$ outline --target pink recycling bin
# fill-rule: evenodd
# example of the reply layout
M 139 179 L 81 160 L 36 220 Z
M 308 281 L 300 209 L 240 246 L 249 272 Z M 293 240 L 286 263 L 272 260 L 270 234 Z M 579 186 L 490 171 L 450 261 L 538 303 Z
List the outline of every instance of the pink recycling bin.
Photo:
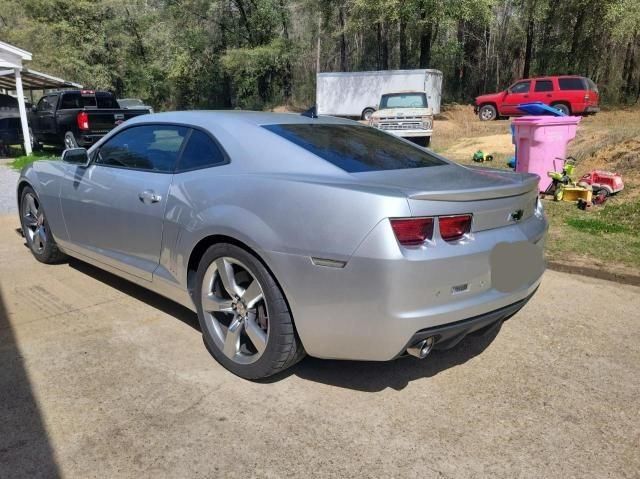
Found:
M 568 143 L 575 138 L 577 126 L 581 118 L 573 116 L 558 117 L 548 116 L 524 116 L 513 120 L 514 131 L 513 140 L 517 150 L 516 172 L 525 172 L 534 173 L 540 176 L 539 190 L 545 192 L 551 183 L 551 178 L 548 177 L 547 172 L 552 171 L 562 171 L 563 161 L 566 157 Z

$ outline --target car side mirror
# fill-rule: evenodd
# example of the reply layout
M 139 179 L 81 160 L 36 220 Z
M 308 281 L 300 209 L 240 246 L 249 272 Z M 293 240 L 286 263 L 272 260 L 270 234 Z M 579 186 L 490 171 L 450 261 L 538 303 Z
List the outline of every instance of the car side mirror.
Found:
M 38 112 L 37 111 L 37 107 L 38 106 L 35 105 L 31 106 L 31 111 L 34 113 Z
M 89 158 L 87 150 L 84 148 L 71 148 L 63 151 L 62 156 L 62 161 L 71 164 L 80 165 L 85 167 L 89 165 Z

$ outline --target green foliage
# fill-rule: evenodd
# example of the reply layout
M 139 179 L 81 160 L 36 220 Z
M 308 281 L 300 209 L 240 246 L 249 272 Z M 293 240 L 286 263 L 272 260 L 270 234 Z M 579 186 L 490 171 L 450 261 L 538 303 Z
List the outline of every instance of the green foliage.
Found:
M 296 59 L 296 48 L 282 39 L 275 39 L 271 43 L 251 48 L 247 47 L 228 50 L 222 58 L 222 65 L 231 76 L 238 100 L 238 106 L 245 108 L 258 109 L 263 108 L 270 99 L 275 101 L 282 100 L 281 94 L 282 90 L 282 79 L 288 64 Z
M 55 156 L 48 153 L 42 152 L 35 152 L 30 155 L 24 155 L 17 157 L 11 162 L 9 164 L 10 167 L 16 170 L 20 170 L 24 167 L 36 161 L 43 160 L 60 160 L 60 156 Z
M 570 218 L 565 221 L 568 225 L 578 230 L 593 234 L 604 233 L 619 233 L 628 232 L 628 229 L 622 225 L 615 223 L 610 223 L 599 219 L 585 218 Z
M 320 71 L 351 71 L 390 68 L 437 68 L 444 72 L 443 96 L 448 100 L 467 101 L 480 93 L 502 89 L 528 71 L 530 75 L 573 73 L 589 76 L 599 84 L 606 102 L 634 102 L 640 98 L 640 1 L 631 0 L 419 0 L 0 0 L 0 39 L 34 52 L 31 67 L 76 81 L 88 87 L 112 90 L 119 96 L 139 97 L 158 109 L 263 107 L 281 103 L 313 104 L 318 43 L 320 47 Z

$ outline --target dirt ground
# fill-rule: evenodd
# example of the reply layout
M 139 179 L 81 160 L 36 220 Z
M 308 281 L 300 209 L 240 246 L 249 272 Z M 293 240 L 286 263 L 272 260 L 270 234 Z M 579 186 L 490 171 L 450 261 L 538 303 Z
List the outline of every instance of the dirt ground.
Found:
M 619 172 L 624 179 L 625 189 L 610 199 L 604 207 L 597 207 L 588 212 L 578 210 L 576 204 L 545 202 L 545 208 L 550 224 L 546 253 L 552 267 L 557 269 L 582 273 L 638 285 L 640 281 L 640 242 L 637 231 L 640 227 L 640 108 L 623 108 L 619 107 L 580 119 L 575 139 L 569 145 L 567 154 L 577 158 L 575 180 L 590 171 L 597 169 Z M 473 114 L 473 109 L 467 105 L 449 105 L 434 123 L 434 136 L 431 143 L 434 150 L 457 162 L 495 168 L 507 168 L 506 163 L 514 154 L 510 130 L 510 121 L 506 120 L 482 122 Z M 473 153 L 479 149 L 494 156 L 494 161 L 480 164 L 472 162 Z M 596 224 L 601 231 L 592 231 L 587 228 L 579 229 L 569 224 Z M 624 231 L 608 232 L 607 228 L 611 223 L 615 226 L 624 225 Z
M 434 353 L 422 361 L 410 358 L 387 363 L 358 363 L 307 359 L 287 373 L 266 382 L 249 382 L 230 375 L 211 358 L 203 345 L 194 314 L 165 299 L 77 261 L 49 267 L 34 260 L 15 231 L 17 219 L 0 216 L 0 478 L 187 477 L 292 477 L 583 478 L 587 477 L 640 478 L 640 288 L 551 271 L 546 274 L 537 296 L 496 335 L 466 339 L 457 349 Z

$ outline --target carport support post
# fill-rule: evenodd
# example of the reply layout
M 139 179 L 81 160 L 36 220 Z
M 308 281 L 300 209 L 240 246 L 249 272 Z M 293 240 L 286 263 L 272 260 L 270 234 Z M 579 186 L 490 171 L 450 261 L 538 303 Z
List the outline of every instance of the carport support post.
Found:
M 28 123 L 25 103 L 24 100 L 24 95 L 22 82 L 20 69 L 14 69 L 15 75 L 16 92 L 17 96 L 20 117 L 24 142 L 24 148 L 26 155 L 32 154 Z

